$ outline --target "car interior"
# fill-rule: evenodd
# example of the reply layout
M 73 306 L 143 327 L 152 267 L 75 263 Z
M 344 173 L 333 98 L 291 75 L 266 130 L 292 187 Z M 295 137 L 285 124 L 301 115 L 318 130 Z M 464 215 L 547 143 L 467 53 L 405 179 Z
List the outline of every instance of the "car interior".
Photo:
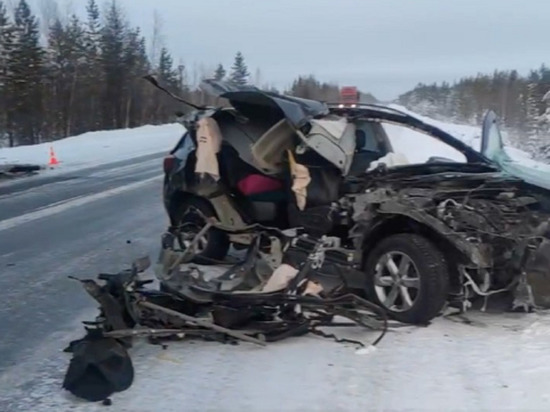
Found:
M 342 193 L 342 171 L 313 150 L 307 150 L 302 153 L 294 153 L 296 162 L 306 167 L 309 173 L 310 182 L 307 186 L 306 208 L 302 210 L 298 207 L 292 187 L 293 181 L 290 171 L 287 150 L 296 152 L 295 148 L 301 141 L 296 132 L 284 118 L 268 115 L 241 118 L 230 111 L 220 111 L 215 116 L 223 138 L 220 150 L 217 156 L 219 167 L 221 188 L 232 197 L 235 207 L 247 222 L 256 222 L 279 227 L 300 226 L 306 228 L 306 231 L 320 235 L 330 232 L 332 219 L 332 204 L 338 201 Z M 371 162 L 377 160 L 385 154 L 385 148 L 376 132 L 378 124 L 367 121 L 359 121 L 354 124 L 355 149 L 348 176 L 358 176 L 364 174 Z M 189 159 L 186 169 L 186 175 L 191 178 L 195 161 Z

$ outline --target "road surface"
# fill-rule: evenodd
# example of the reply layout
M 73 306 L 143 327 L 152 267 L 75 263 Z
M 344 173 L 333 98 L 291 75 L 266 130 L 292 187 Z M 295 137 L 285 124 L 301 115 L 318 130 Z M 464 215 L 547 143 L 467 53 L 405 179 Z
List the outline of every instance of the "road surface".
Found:
M 7 377 L 6 372 L 36 357 L 42 351 L 45 342 L 53 342 L 65 332 L 75 337 L 82 332 L 82 326 L 78 324 L 79 315 L 88 316 L 94 313 L 94 305 L 77 282 L 67 279 L 69 275 L 80 277 L 94 277 L 99 271 L 117 271 L 127 266 L 131 259 L 142 254 L 156 254 L 160 234 L 166 223 L 161 201 L 161 157 L 156 155 L 51 177 L 23 179 L 0 186 L 0 317 L 2 324 L 0 343 L 0 376 Z M 56 355 L 66 342 L 58 340 L 54 352 L 47 353 L 37 362 L 47 362 L 51 355 Z M 4 399 L 0 395 L 0 411 L 20 410 L 2 407 Z M 0 388 L 4 388 L 5 381 L 0 380 Z
M 167 350 L 143 343 L 131 350 L 136 370 L 136 380 L 130 390 L 112 396 L 114 411 L 329 411 L 417 410 L 550 410 L 546 379 L 550 373 L 550 359 L 547 348 L 550 335 L 550 317 L 544 314 L 485 314 L 472 312 L 467 315 L 473 323 L 467 324 L 440 318 L 427 328 L 407 327 L 390 332 L 374 351 L 361 355 L 353 345 L 337 343 L 317 337 L 294 338 L 259 349 L 247 344 L 234 346 L 200 342 L 171 344 Z M 160 157 L 150 156 L 131 162 L 123 162 L 55 177 L 27 180 L 0 187 L 0 315 L 2 330 L 0 337 L 0 411 L 101 411 L 106 407 L 75 400 L 60 387 L 70 357 L 61 351 L 70 340 L 83 336 L 82 320 L 91 320 L 95 315 L 95 305 L 76 281 L 68 280 L 67 276 L 90 277 L 101 271 L 116 271 L 128 265 L 132 258 L 147 254 L 156 257 L 160 234 L 167 223 L 161 203 Z M 377 336 L 371 332 L 355 330 L 339 334 L 369 342 Z

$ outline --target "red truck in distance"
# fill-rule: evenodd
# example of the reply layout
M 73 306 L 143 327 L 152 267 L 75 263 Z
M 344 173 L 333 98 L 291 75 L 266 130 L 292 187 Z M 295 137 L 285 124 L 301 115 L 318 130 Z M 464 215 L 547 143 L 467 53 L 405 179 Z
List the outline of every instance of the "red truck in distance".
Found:
M 340 89 L 340 107 L 356 107 L 360 100 L 360 96 L 357 87 L 353 86 L 347 86 Z

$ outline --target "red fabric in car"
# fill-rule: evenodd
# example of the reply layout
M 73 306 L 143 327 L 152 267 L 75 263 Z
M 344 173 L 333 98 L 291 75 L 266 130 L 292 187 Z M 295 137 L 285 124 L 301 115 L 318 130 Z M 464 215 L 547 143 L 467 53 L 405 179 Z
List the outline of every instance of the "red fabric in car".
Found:
M 283 190 L 283 186 L 282 182 L 276 179 L 268 177 L 263 175 L 257 174 L 252 174 L 242 179 L 238 182 L 237 186 L 241 193 L 247 196 L 269 192 Z

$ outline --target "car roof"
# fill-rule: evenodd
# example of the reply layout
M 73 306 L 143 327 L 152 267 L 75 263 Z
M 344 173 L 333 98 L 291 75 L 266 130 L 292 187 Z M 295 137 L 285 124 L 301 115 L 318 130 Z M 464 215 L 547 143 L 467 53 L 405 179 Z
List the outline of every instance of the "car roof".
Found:
M 493 163 L 482 154 L 452 135 L 437 127 L 425 122 L 421 119 L 415 116 L 395 108 L 389 106 L 374 104 L 358 104 L 353 106 L 341 106 L 343 104 L 331 103 L 327 105 L 331 114 L 343 116 L 353 119 L 364 119 L 372 121 L 385 122 L 403 126 L 429 135 L 461 152 L 466 157 L 469 162 Z
M 278 110 L 294 127 L 300 127 L 313 118 L 321 118 L 331 114 L 339 115 L 354 119 L 362 118 L 374 121 L 382 121 L 408 127 L 430 135 L 463 153 L 469 162 L 493 163 L 480 153 L 450 134 L 410 114 L 386 105 L 374 104 L 364 104 L 360 103 L 352 106 L 346 106 L 336 103 L 328 103 L 317 100 L 301 98 L 262 90 L 254 86 L 248 85 L 237 85 L 231 82 L 205 79 L 200 86 L 207 92 L 227 99 L 234 108 L 246 116 L 249 108 L 258 105 Z

